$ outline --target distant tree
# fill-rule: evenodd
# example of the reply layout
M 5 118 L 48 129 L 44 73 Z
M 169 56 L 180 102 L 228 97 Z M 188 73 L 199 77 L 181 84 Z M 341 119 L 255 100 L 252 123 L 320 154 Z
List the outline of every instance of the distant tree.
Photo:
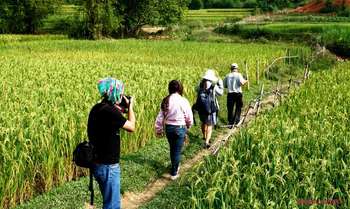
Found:
M 279 8 L 277 6 L 277 1 L 280 1 L 278 0 L 257 0 L 257 4 L 260 9 L 262 9 L 262 11 L 273 11 Z
M 192 0 L 189 5 L 189 9 L 194 10 L 198 10 L 202 8 L 203 8 L 203 4 L 202 0 Z
M 257 6 L 263 10 L 264 11 L 272 11 L 280 9 L 293 7 L 298 6 L 306 1 L 304 0 L 257 0 Z
M 102 12 L 101 16 L 102 30 L 102 34 L 105 36 L 113 36 L 117 35 L 118 31 L 121 26 L 121 18 L 120 14 L 117 13 L 115 0 L 104 0 L 103 7 L 101 8 Z
M 256 0 L 247 0 L 243 2 L 243 6 L 241 7 L 248 8 L 253 8 L 257 7 L 257 3 Z
M 178 22 L 182 19 L 184 11 L 186 10 L 189 3 L 188 0 L 166 0 L 168 1 L 160 0 L 86 0 L 85 4 L 87 28 L 87 34 L 89 34 L 87 38 L 97 39 L 103 36 L 117 36 L 121 37 L 130 36 L 137 36 L 142 26 L 147 25 L 157 25 L 166 26 Z M 77 27 L 77 34 L 86 34 L 86 33 Z M 78 22 L 78 25 L 85 25 L 79 22 Z M 74 32 L 72 37 L 75 37 Z
M 244 3 L 246 0 L 213 0 L 203 0 L 204 9 L 205 8 L 229 8 L 240 7 L 245 4 Z
M 61 2 L 60 0 L 16 0 L 1 0 L 0 7 L 0 23 L 3 27 L 1 32 L 12 33 L 36 33 L 43 20 L 59 6 Z
M 217 1 L 217 6 L 215 7 L 220 8 L 233 8 L 235 4 L 234 1 L 235 0 L 220 0 L 222 1 Z
M 116 2 L 113 0 L 87 0 L 84 4 L 86 16 L 86 22 L 87 30 L 88 38 L 93 39 L 98 39 L 104 36 L 112 36 L 116 35 L 120 27 L 121 18 L 118 14 L 116 8 Z M 85 25 L 78 22 L 79 25 Z M 77 27 L 78 31 L 81 30 Z M 84 34 L 86 33 L 81 33 Z
M 82 5 L 84 1 L 85 0 L 64 0 L 65 5 L 66 4 L 69 4 Z
M 158 10 L 160 17 L 159 19 L 155 21 L 155 24 L 166 26 L 180 22 L 183 18 L 184 17 L 184 13 L 188 8 L 189 0 L 169 0 L 165 1 L 163 0 L 159 0 L 158 6 Z
M 204 8 L 211 8 L 212 6 L 213 0 L 203 0 L 203 4 Z
M 75 22 L 70 36 L 76 38 L 83 38 L 80 36 L 87 36 L 84 38 L 97 39 L 105 36 L 120 37 L 137 36 L 142 26 L 147 25 L 157 25 L 166 26 L 180 21 L 183 17 L 184 12 L 189 4 L 189 0 L 166 0 L 168 1 L 160 0 L 86 0 L 84 4 L 86 18 Z
M 134 36 L 138 34 L 142 26 L 147 25 L 159 25 L 166 26 L 178 22 L 183 18 L 183 14 L 189 4 L 189 0 L 166 0 L 168 1 L 160 0 L 122 0 L 117 2 L 118 4 L 116 8 L 119 10 L 118 13 L 121 17 L 122 21 L 120 33 L 123 36 Z
M 88 34 L 89 34 L 87 38 L 93 39 L 97 39 L 101 37 L 102 35 L 102 29 L 100 20 L 101 18 L 99 4 L 98 5 L 99 0 L 88 0 L 85 2 L 85 6 L 87 15 L 86 14 L 87 20 L 87 26 Z

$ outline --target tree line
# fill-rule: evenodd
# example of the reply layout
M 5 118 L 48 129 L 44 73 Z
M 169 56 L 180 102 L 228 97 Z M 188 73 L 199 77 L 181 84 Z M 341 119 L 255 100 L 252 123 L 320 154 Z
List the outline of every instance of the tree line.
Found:
M 62 23 L 65 28 L 69 28 L 69 33 L 71 37 L 97 39 L 104 36 L 111 37 L 116 37 L 137 36 L 142 26 L 147 25 L 154 25 L 167 26 L 179 22 L 183 18 L 185 9 L 218 8 L 223 8 L 246 7 L 260 9 L 264 11 L 272 11 L 289 7 L 295 7 L 306 2 L 306 0 L 0 0 L 0 33 L 14 33 L 35 34 L 43 23 L 43 20 L 56 11 L 64 4 L 75 4 L 82 8 L 81 15 L 74 18 L 66 24 Z
M 216 8 L 255 8 L 257 5 L 257 0 L 191 0 L 190 4 L 189 5 L 189 9 L 200 9 L 205 8 L 203 9 Z
M 113 0 L 87 0 L 84 7 L 87 13 L 86 18 L 86 26 L 87 34 L 92 35 L 89 38 L 95 39 L 104 36 L 116 36 L 120 37 L 137 35 L 140 31 L 141 27 L 145 25 L 159 25 L 166 26 L 180 21 L 188 4 L 188 0 L 169 0 L 165 1 L 161 0 L 121 0 L 117 1 Z
M 183 17 L 184 11 L 188 8 L 189 0 L 96 0 L 5 0 L 0 1 L 0 33 L 19 33 L 30 34 L 37 33 L 39 28 L 43 24 L 43 20 L 50 14 L 54 13 L 62 4 L 71 3 L 80 5 L 82 9 L 82 16 L 76 17 L 69 24 L 71 36 L 77 38 L 84 38 L 97 39 L 104 36 L 111 37 L 117 37 L 134 36 L 138 34 L 142 26 L 147 25 L 159 25 L 166 26 L 180 21 Z
M 60 4 L 60 0 L 47 0 L 43 1 L 35 0 L 0 0 L 0 33 L 35 33 L 37 29 L 41 24 L 43 19 L 49 14 L 54 12 Z

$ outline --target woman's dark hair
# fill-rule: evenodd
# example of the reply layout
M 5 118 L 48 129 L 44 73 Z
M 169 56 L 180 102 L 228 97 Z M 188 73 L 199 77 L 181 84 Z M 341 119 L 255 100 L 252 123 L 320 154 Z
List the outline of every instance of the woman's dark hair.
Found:
M 202 90 L 206 90 L 208 88 L 207 83 L 208 80 L 206 79 L 202 79 L 200 83 L 199 88 Z
M 180 94 L 182 97 L 183 93 L 183 86 L 180 81 L 176 80 L 171 80 L 168 86 L 168 89 L 169 95 L 164 98 L 161 104 L 161 109 L 163 112 L 167 112 L 169 107 L 169 99 L 171 95 L 171 94 L 176 93 Z

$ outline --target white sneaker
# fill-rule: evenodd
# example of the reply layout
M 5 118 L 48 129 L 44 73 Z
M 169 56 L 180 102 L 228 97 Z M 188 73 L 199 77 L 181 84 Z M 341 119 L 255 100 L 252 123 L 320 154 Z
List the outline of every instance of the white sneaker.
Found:
M 179 177 L 179 174 L 178 174 L 174 176 L 169 177 L 171 178 L 170 179 L 174 181 L 175 180 Z

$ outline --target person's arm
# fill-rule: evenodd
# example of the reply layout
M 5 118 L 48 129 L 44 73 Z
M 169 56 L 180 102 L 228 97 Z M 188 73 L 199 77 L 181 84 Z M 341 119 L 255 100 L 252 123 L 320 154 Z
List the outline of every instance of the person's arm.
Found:
M 216 95 L 222 96 L 224 92 L 224 88 L 223 81 L 220 79 L 219 79 L 217 84 L 215 88 L 215 91 Z
M 190 104 L 187 99 L 184 98 L 184 116 L 187 129 L 188 129 L 192 126 L 194 121 L 193 118 L 193 114 L 192 109 L 190 105 Z
M 246 80 L 245 80 L 242 82 L 242 86 L 243 86 L 250 81 Z
M 242 75 L 240 75 L 240 80 L 241 86 L 244 86 L 247 82 L 248 84 L 248 80 L 244 79 Z
M 135 115 L 133 110 L 134 100 L 133 98 L 130 98 L 130 100 L 127 100 L 127 98 L 125 98 L 127 103 L 129 104 L 128 119 L 125 123 L 123 127 L 122 128 L 127 131 L 130 132 L 134 132 L 135 130 L 135 126 L 136 120 Z
M 163 128 L 164 124 L 164 113 L 161 109 L 157 116 L 155 123 L 155 131 L 157 136 L 160 137 L 162 136 L 164 132 Z
M 224 88 L 228 88 L 227 81 L 227 76 L 226 76 L 223 81 L 223 84 Z

